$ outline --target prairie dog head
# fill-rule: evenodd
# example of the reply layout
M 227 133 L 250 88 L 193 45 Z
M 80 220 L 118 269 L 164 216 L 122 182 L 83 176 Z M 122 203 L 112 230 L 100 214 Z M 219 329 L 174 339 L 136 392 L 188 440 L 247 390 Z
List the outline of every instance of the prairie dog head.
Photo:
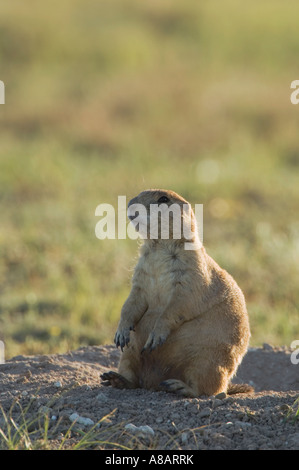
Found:
M 180 240 L 193 242 L 198 239 L 198 234 L 195 216 L 189 202 L 172 190 L 150 189 L 141 192 L 140 194 L 129 201 L 127 214 L 130 221 L 143 239 L 160 240 Z

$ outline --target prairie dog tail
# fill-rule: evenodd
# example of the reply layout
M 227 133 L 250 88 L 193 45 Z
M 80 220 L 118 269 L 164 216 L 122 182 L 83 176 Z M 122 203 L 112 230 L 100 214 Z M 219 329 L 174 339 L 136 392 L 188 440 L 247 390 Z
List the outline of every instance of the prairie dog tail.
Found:
M 227 394 L 230 395 L 242 393 L 247 394 L 253 394 L 254 392 L 254 388 L 251 386 L 247 384 L 232 384 L 230 383 L 227 390 Z

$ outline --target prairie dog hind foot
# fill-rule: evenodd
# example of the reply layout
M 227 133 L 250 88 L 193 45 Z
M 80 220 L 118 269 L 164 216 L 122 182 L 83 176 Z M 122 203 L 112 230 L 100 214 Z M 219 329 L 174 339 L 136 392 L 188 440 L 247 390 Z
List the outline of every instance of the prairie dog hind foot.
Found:
M 99 377 L 102 379 L 102 385 L 107 386 L 111 386 L 115 388 L 122 389 L 130 389 L 135 388 L 133 384 L 119 373 L 112 371 L 108 371 L 110 372 L 104 373 Z
M 182 397 L 189 398 L 195 398 L 198 396 L 191 387 L 190 388 L 187 384 L 180 380 L 176 379 L 169 379 L 160 383 L 159 388 L 162 391 L 174 393 Z

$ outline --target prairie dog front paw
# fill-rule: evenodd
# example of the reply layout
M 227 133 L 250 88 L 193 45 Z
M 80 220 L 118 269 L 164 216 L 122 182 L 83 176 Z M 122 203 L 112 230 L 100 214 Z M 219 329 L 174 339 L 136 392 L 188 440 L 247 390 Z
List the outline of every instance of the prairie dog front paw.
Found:
M 169 330 L 166 328 L 159 328 L 160 324 L 161 323 L 158 323 L 150 334 L 142 350 L 142 353 L 146 351 L 150 352 L 159 346 L 161 346 L 166 340 L 169 335 Z
M 129 344 L 130 340 L 130 331 L 134 330 L 134 327 L 132 326 L 123 326 L 120 324 L 117 331 L 115 335 L 114 341 L 116 345 L 116 347 L 120 347 L 122 351 L 125 346 Z

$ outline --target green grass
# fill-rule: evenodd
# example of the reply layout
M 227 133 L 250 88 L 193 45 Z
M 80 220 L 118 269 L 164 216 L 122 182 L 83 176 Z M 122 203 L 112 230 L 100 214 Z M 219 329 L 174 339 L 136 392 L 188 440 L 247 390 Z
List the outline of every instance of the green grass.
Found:
M 75 450 L 96 449 L 100 450 L 109 448 L 130 450 L 130 448 L 121 443 L 121 435 L 124 434 L 123 427 L 123 423 L 112 425 L 109 424 L 111 416 L 114 412 L 104 416 L 96 423 L 87 429 L 83 429 L 77 426 L 74 420 L 69 426 L 61 425 L 61 418 L 54 425 L 50 423 L 50 418 L 46 412 L 32 413 L 30 409 L 31 401 L 24 409 L 18 401 L 14 401 L 7 413 L 0 405 L 0 450 Z M 120 442 L 113 442 L 119 438 Z
M 95 1 L 63 0 L 48 7 L 32 0 L 30 9 L 21 1 L 14 5 L 7 2 L 0 6 L 0 78 L 6 84 L 6 104 L 0 107 L 1 144 L 0 149 L 0 338 L 5 341 L 6 355 L 60 352 L 88 344 L 98 344 L 112 341 L 121 306 L 127 295 L 138 244 L 131 240 L 98 240 L 95 236 L 95 208 L 102 202 L 117 205 L 117 195 L 126 195 L 128 199 L 149 187 L 171 188 L 193 202 L 204 204 L 204 241 L 208 252 L 236 278 L 245 293 L 251 321 L 253 346 L 265 342 L 288 345 L 299 336 L 298 310 L 299 300 L 298 282 L 299 226 L 298 220 L 299 190 L 298 108 L 290 103 L 290 82 L 298 78 L 296 66 L 299 48 L 297 28 L 298 5 L 293 1 L 253 1 L 246 4 L 231 0 L 216 4 L 200 4 L 195 0 L 177 3 L 154 1 L 147 3 L 131 0 Z

